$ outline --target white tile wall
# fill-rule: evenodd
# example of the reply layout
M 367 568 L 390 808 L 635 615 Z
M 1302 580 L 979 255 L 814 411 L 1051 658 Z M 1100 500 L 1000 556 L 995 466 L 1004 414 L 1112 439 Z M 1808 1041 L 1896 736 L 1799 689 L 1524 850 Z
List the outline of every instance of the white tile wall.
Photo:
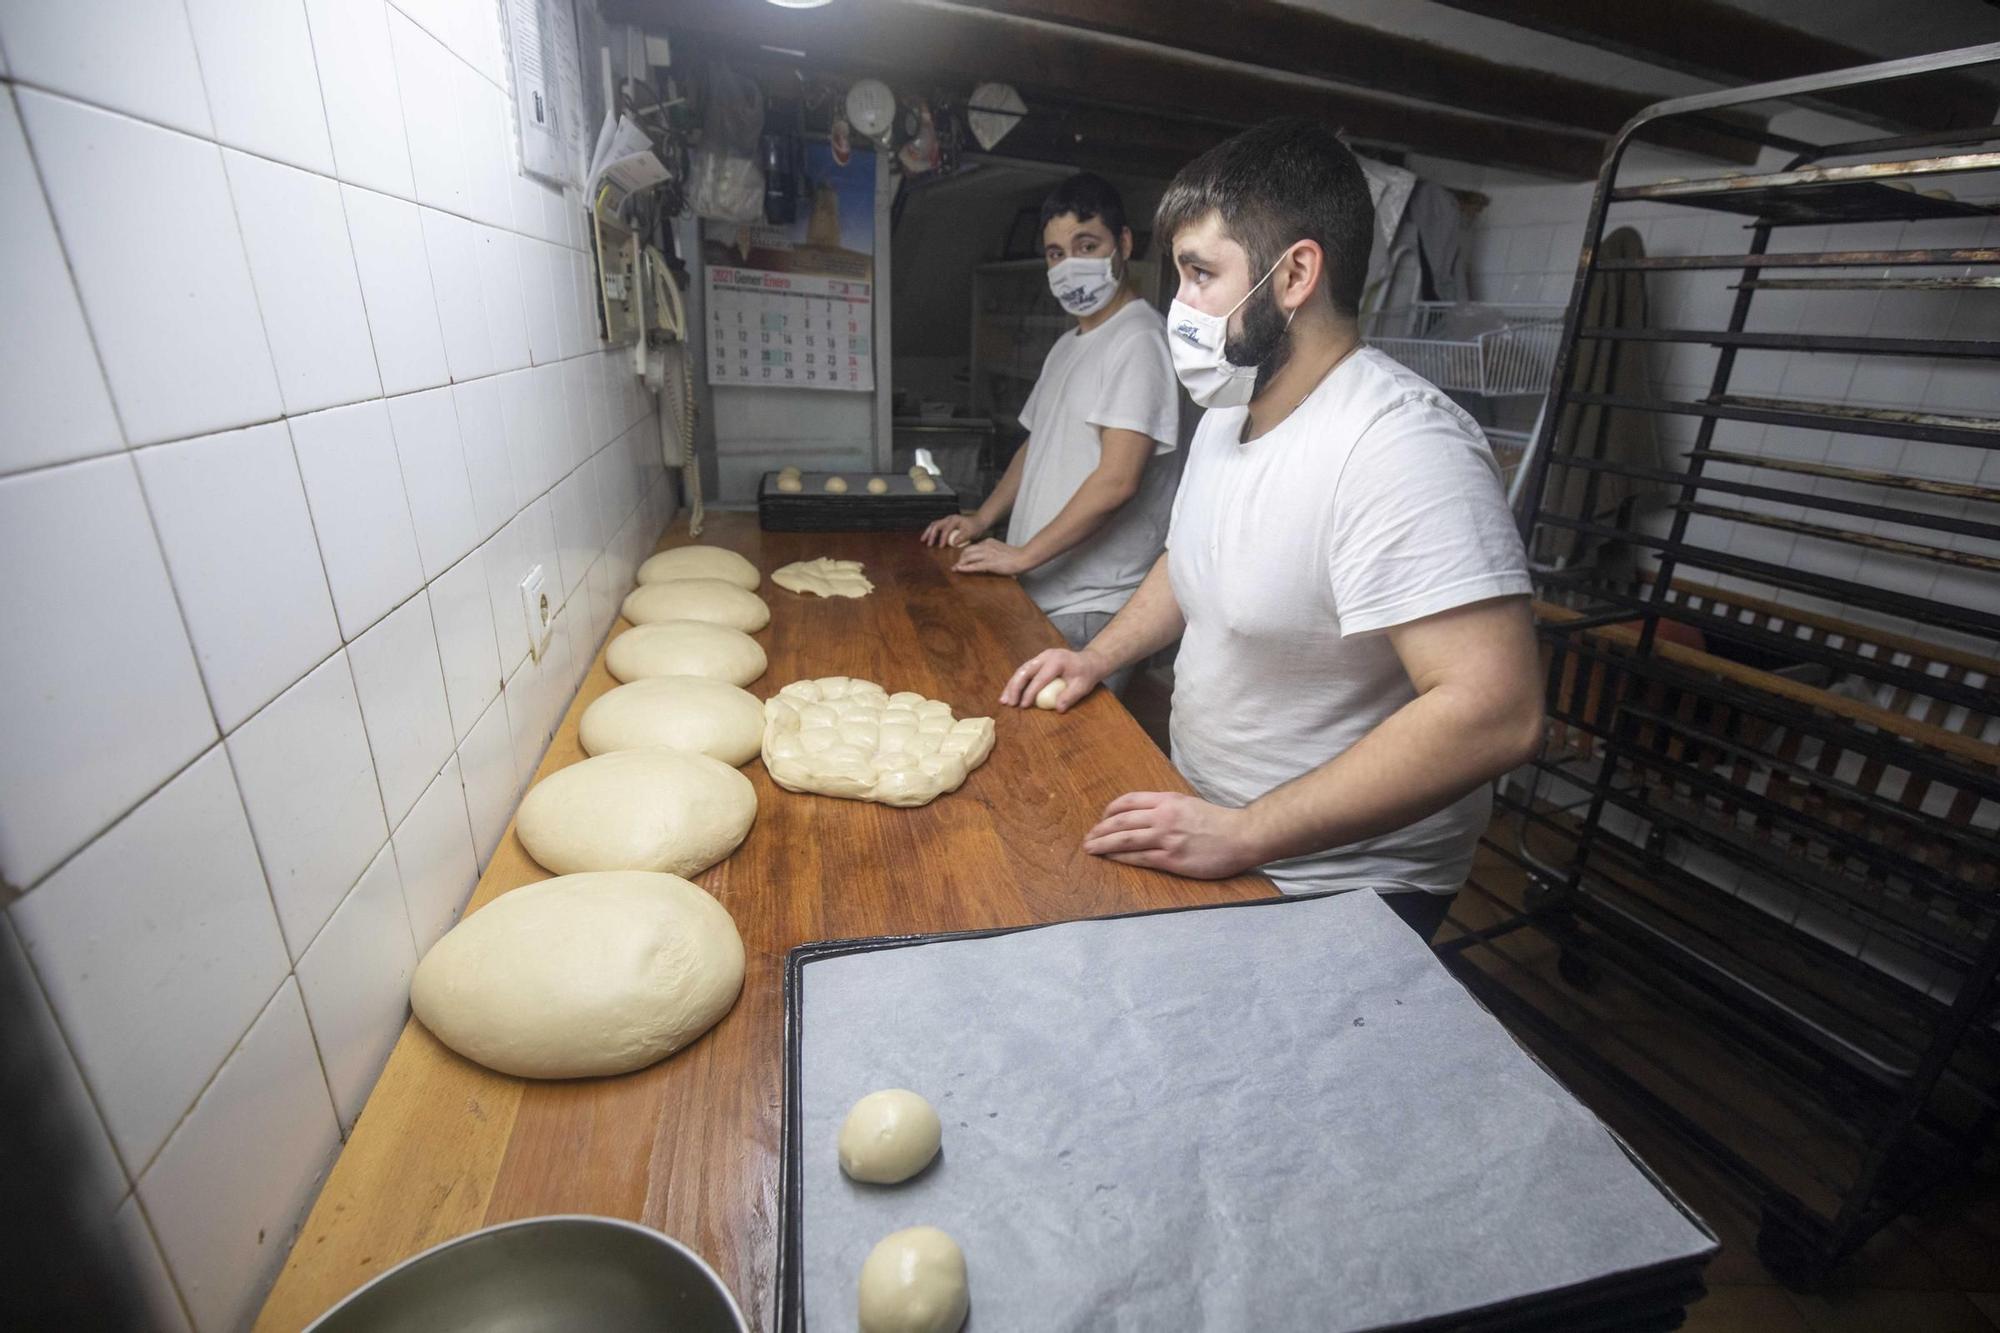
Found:
M 586 330 L 575 200 L 513 173 L 494 7 L 485 0 L 0 0 L 0 306 L 0 530 L 0 618 L 33 631 L 0 636 L 0 947 L 23 949 L 46 1002 L 33 1016 L 95 1146 L 92 1195 L 129 1244 L 162 1326 L 226 1331 L 247 1325 L 404 1021 L 413 963 L 457 917 L 637 565 L 673 510 L 649 400 Z M 530 661 L 515 585 L 535 562 L 561 607 L 549 654 Z
M 297 414 L 382 395 L 339 186 L 330 178 L 231 150 L 223 155 L 286 412 Z

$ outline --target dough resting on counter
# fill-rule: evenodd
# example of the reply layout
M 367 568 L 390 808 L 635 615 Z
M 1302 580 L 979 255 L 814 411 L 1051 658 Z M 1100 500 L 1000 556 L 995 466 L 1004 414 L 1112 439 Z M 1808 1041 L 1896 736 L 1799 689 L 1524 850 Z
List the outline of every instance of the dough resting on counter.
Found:
M 919 1226 L 892 1233 L 876 1244 L 863 1263 L 858 1284 L 858 1320 L 861 1333 L 955 1333 L 963 1327 L 970 1308 L 966 1264 L 961 1250 L 948 1234 L 935 1227 Z
M 697 620 L 672 620 L 635 626 L 612 639 L 606 650 L 606 666 L 621 683 L 669 675 L 696 675 L 743 687 L 761 677 L 769 663 L 763 647 L 742 631 Z
M 866 487 L 867 491 L 871 494 L 877 495 L 886 494 L 888 490 L 888 483 L 885 478 L 876 477 L 869 480 Z
M 584 710 L 579 722 L 579 738 L 585 751 L 592 755 L 658 745 L 706 755 L 738 767 L 760 753 L 764 707 L 753 694 L 725 682 L 692 675 L 654 677 L 619 686 L 598 697 Z
M 687 545 L 657 552 L 642 563 L 637 572 L 637 581 L 640 585 L 686 579 L 719 579 L 747 590 L 755 590 L 762 580 L 759 572 L 749 560 L 738 553 L 725 548 L 702 545 Z
M 955 719 L 949 705 L 911 692 L 889 694 L 872 682 L 842 676 L 792 682 L 766 702 L 762 758 L 774 782 L 787 789 L 907 807 L 919 806 L 955 789 L 989 756 L 994 742 L 994 721 L 988 717 Z
M 535 861 L 558 875 L 589 871 L 640 870 L 691 876 L 729 856 L 746 836 L 758 810 L 755 790 L 748 778 L 729 765 L 710 756 L 661 747 L 612 751 L 557 770 L 531 788 L 517 810 L 515 825 L 521 843 Z
M 822 597 L 860 598 L 873 591 L 875 586 L 865 576 L 862 562 L 821 557 L 812 560 L 795 562 L 781 567 L 771 576 L 774 584 L 797 594 L 812 593 Z
M 762 629 L 770 622 L 769 606 L 756 594 L 724 580 L 709 578 L 690 578 L 640 585 L 625 597 L 621 610 L 624 617 L 635 625 L 689 619 L 726 626 L 747 633 Z
M 918 1093 L 904 1089 L 885 1089 L 861 1097 L 849 1111 L 838 1136 L 837 1152 L 843 1172 L 856 1181 L 881 1184 L 899 1184 L 922 1172 L 936 1156 L 941 1143 L 941 1121 L 932 1104 Z
M 798 493 L 803 491 L 803 479 L 796 476 L 781 476 L 776 481 L 776 490 L 787 493 Z
M 824 486 L 825 492 L 838 494 L 847 492 L 849 488 L 848 483 L 844 477 L 836 475 L 826 479 Z
M 698 887 L 674 875 L 622 872 L 572 875 L 541 881 L 504 894 L 457 925 L 433 946 L 414 972 L 410 999 L 415 1015 L 441 1042 L 465 1057 L 499 1072 L 533 1078 L 571 1078 L 619 1074 L 650 1065 L 690 1043 L 727 1014 L 739 994 L 744 974 L 744 949 L 729 911 Z

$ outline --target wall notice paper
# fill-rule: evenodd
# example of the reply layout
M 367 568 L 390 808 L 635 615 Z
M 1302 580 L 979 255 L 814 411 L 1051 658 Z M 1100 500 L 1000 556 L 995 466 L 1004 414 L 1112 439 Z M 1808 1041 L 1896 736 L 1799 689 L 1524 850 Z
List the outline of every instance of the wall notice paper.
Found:
M 1524 1309 L 1582 1283 L 1660 1281 L 1637 1274 L 1694 1274 L 1716 1242 L 1633 1162 L 1605 1127 L 1532 1060 L 1372 892 L 1329 897 L 1099 921 L 810 959 L 799 967 L 799 1281 L 807 1333 L 853 1328 L 857 1273 L 878 1238 L 918 1223 L 940 1227 L 959 1242 L 968 1264 L 972 1330 L 1204 1330 L 1208 1333 L 1382 1329 L 1521 1301 Z M 834 1148 L 845 1112 L 863 1094 L 897 1086 L 925 1095 L 944 1121 L 942 1156 L 924 1173 L 895 1188 L 858 1184 L 842 1175 Z
M 873 299 L 874 155 L 857 151 L 845 166 L 835 163 L 826 144 L 811 144 L 805 154 L 809 208 L 790 226 L 777 227 L 705 222 L 703 243 L 709 384 L 714 385 L 873 391 Z

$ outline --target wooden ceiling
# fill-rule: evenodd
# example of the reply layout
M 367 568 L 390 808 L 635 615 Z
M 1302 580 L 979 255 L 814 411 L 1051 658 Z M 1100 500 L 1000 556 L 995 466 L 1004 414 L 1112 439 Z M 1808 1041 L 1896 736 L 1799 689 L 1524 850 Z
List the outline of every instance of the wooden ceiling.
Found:
M 1161 176 L 1240 128 L 1279 114 L 1308 114 L 1338 125 L 1358 144 L 1497 166 L 1563 179 L 1593 177 L 1609 139 L 1630 116 L 1663 94 L 1516 67 L 1272 0 L 834 0 L 820 9 L 795 10 L 756 0 L 603 0 L 604 17 L 676 34 L 749 65 L 790 59 L 802 68 L 853 77 L 875 74 L 899 89 L 969 88 L 988 79 L 1014 84 L 1031 110 L 997 151 L 1035 160 Z M 1446 5 L 1731 86 L 1870 62 L 1868 54 L 1710 0 L 1604 4 L 1577 0 L 1439 0 Z M 1992 87 L 1969 80 L 1935 79 L 1841 100 L 1839 110 L 1894 129 L 1918 131 L 1992 122 L 1996 100 Z M 1759 145 L 1735 132 L 1756 122 L 1739 117 L 1658 129 L 1662 145 L 1733 164 L 1753 161 Z

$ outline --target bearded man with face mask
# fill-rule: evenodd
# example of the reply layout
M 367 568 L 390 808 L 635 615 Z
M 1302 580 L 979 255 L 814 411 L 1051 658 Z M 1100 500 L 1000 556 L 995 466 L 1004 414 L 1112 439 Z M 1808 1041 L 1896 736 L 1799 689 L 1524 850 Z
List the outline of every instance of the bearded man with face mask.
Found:
M 1532 757 L 1540 744 L 1542 679 L 1531 620 L 1526 562 L 1492 455 L 1476 423 L 1441 391 L 1360 339 L 1356 318 L 1374 227 L 1369 188 L 1356 160 L 1330 129 L 1305 119 L 1282 119 L 1227 140 L 1183 169 L 1161 201 L 1155 232 L 1181 279 L 1167 328 L 1176 374 L 1204 412 L 1173 509 L 1166 550 L 1122 613 L 1081 650 L 1043 652 L 1012 676 L 1001 701 L 1024 707 L 1049 680 L 1068 681 L 1058 707 L 1072 706 L 1108 673 L 1180 639 L 1172 714 L 1173 761 L 1198 794 L 1131 792 L 1111 802 L 1083 844 L 1088 853 L 1199 878 L 1225 877 L 1258 867 L 1284 891 L 1373 889 L 1428 939 L 1464 878 L 1490 810 L 1489 781 Z
M 1041 221 L 1050 292 L 1077 325 L 1056 340 L 1019 418 L 1030 435 L 978 512 L 937 521 L 923 535 L 927 545 L 969 545 L 954 567 L 958 572 L 1014 575 L 1072 648 L 1088 643 L 1128 601 L 1163 550 L 1176 475 L 1170 457 L 1178 438 L 1178 401 L 1163 319 L 1126 281 L 1133 241 L 1119 193 L 1101 177 L 1086 172 L 1064 180 L 1042 204 Z M 1102 677 L 1106 688 L 1121 692 L 1134 664 L 1125 664 Z M 1010 518 L 1005 540 L 980 540 L 1005 516 Z

